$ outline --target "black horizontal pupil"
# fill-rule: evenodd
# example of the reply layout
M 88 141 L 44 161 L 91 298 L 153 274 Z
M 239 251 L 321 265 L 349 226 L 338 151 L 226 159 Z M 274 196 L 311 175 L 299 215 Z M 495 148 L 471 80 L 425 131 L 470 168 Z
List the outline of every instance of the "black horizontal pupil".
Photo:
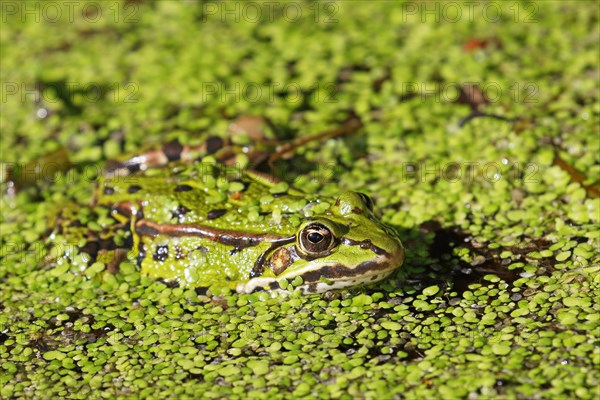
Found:
M 315 244 L 318 243 L 324 239 L 323 235 L 319 234 L 321 233 L 314 232 L 310 232 L 307 237 L 308 237 L 309 241 L 310 241 Z

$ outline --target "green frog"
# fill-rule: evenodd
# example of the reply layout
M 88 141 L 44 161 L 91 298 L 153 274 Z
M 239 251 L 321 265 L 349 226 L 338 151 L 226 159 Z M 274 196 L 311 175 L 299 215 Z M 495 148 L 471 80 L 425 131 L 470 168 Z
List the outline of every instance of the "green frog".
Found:
M 224 144 L 207 142 L 203 149 L 205 156 L 200 162 L 182 163 L 193 152 L 178 142 L 110 167 L 110 172 L 100 179 L 96 196 L 96 205 L 108 208 L 112 217 L 129 230 L 131 250 L 127 256 L 138 264 L 145 275 L 184 286 L 208 288 L 228 287 L 240 293 L 247 293 L 295 288 L 307 293 L 318 293 L 382 280 L 402 265 L 404 254 L 403 246 L 396 232 L 381 222 L 374 213 L 372 200 L 363 193 L 347 191 L 336 197 L 327 197 L 305 192 L 262 173 L 239 168 L 228 158 L 231 152 Z

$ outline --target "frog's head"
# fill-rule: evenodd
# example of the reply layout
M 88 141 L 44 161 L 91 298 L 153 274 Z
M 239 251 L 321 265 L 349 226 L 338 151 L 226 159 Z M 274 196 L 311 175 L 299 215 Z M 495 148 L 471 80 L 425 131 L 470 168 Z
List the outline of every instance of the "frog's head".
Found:
M 307 220 L 297 230 L 294 242 L 277 247 L 268 256 L 262 276 L 251 279 L 237 286 L 237 291 L 249 293 L 261 288 L 278 289 L 281 278 L 291 282 L 297 277 L 301 277 L 303 282 L 298 288 L 305 292 L 319 292 L 379 281 L 401 266 L 404 256 L 404 250 L 400 240 L 394 231 L 380 222 L 373 212 L 373 204 L 370 198 L 362 193 L 346 192 L 340 195 L 328 211 L 321 215 Z

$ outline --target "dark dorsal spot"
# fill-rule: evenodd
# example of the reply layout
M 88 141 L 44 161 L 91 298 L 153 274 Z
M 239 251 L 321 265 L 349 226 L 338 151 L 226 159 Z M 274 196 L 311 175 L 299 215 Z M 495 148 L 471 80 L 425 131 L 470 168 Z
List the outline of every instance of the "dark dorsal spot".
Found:
M 229 250 L 229 254 L 233 256 L 234 255 L 238 253 L 244 249 L 243 247 L 234 247 L 233 249 Z
M 126 165 L 127 169 L 131 175 L 132 174 L 141 171 L 141 164 L 139 163 L 135 163 L 137 164 L 128 164 Z
M 206 139 L 206 150 L 208 154 L 213 154 L 224 146 L 224 142 L 222 138 L 216 136 L 212 136 Z
M 180 260 L 178 259 L 182 259 L 186 257 L 186 255 L 183 251 L 181 247 L 177 246 L 175 248 L 175 259 Z
M 127 190 L 129 194 L 133 194 L 139 192 L 137 191 L 141 190 L 141 186 L 137 185 L 132 185 L 130 186 L 129 186 L 128 190 Z
M 352 213 L 360 215 L 361 213 L 362 215 L 362 210 L 358 207 L 353 207 L 352 209 Z
M 183 149 L 183 145 L 176 139 L 168 143 L 163 146 L 163 152 L 166 157 L 171 163 L 171 161 L 175 161 L 180 160 Z
M 141 264 L 146 255 L 145 248 L 145 247 L 141 241 L 140 241 L 138 245 L 138 255 L 136 258 L 138 265 L 142 265 Z
M 175 187 L 174 191 L 177 192 L 184 192 L 193 190 L 193 188 L 191 186 L 183 184 L 184 185 L 179 185 Z
M 215 210 L 210 210 L 207 214 L 207 219 L 209 220 L 213 220 L 218 218 L 224 215 L 228 211 L 225 209 L 213 209 Z
M 191 210 L 186 207 L 182 205 L 179 205 L 172 214 L 173 218 L 180 219 L 182 218 Z
M 109 186 L 105 186 L 103 189 L 103 194 L 106 195 L 110 195 L 114 194 L 114 188 Z
M 153 260 L 156 261 L 161 262 L 165 261 L 168 257 L 169 249 L 168 250 L 168 245 L 158 245 L 153 255 Z

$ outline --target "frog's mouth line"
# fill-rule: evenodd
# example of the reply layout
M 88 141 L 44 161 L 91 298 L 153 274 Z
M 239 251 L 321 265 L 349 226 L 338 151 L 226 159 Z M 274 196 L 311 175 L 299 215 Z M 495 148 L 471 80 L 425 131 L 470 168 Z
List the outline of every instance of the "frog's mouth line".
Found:
M 384 257 L 384 262 L 371 260 L 363 262 L 353 268 L 349 268 L 341 264 L 326 265 L 316 270 L 306 272 L 300 275 L 304 282 L 304 284 L 309 284 L 317 282 L 321 282 L 323 278 L 335 282 L 343 280 L 354 280 L 359 279 L 363 281 L 365 280 L 361 278 L 369 277 L 373 275 L 377 276 L 378 273 L 390 269 L 390 265 L 389 258 Z
M 308 271 L 297 275 L 303 279 L 303 284 L 295 287 L 305 293 L 320 293 L 334 289 L 339 289 L 364 283 L 373 283 L 381 280 L 387 277 L 397 268 L 402 264 L 404 256 L 403 250 L 401 248 L 399 251 L 389 256 L 380 256 L 373 260 L 366 261 L 359 264 L 352 268 L 347 267 L 341 264 L 324 265 L 316 270 Z M 279 282 L 281 278 L 269 277 L 258 277 L 239 284 L 236 289 L 238 293 L 250 293 L 260 290 L 282 290 Z M 330 279 L 331 283 L 325 281 Z

